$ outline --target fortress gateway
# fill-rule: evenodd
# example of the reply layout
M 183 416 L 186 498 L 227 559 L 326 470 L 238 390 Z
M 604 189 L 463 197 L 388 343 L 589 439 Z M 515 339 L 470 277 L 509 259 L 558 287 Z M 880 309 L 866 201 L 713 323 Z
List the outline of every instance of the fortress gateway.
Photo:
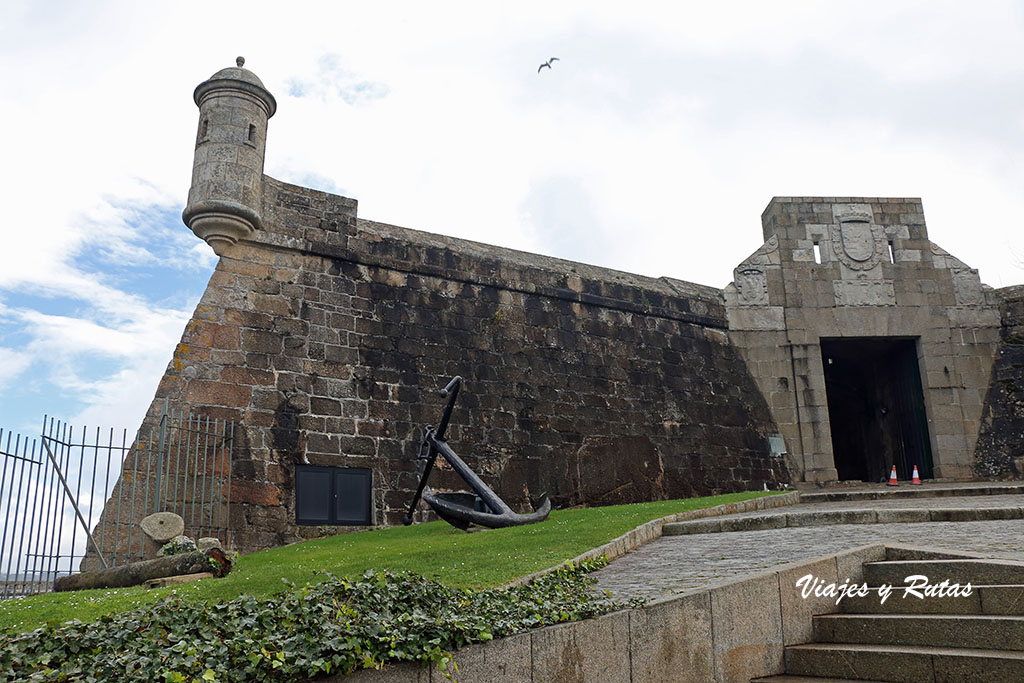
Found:
M 734 281 L 724 291 L 666 277 L 654 279 L 358 219 L 356 200 L 283 183 L 262 174 L 267 127 L 276 99 L 240 61 L 196 87 L 199 118 L 192 183 L 183 219 L 221 258 L 161 382 L 147 420 L 158 420 L 164 407 L 235 421 L 229 517 L 235 544 L 241 551 L 280 544 L 345 524 L 397 524 L 416 484 L 416 452 L 422 426 L 437 421 L 441 403 L 435 392 L 456 374 L 467 380 L 448 438 L 501 498 L 524 509 L 545 491 L 556 506 L 600 505 L 778 486 L 798 481 L 880 480 L 894 464 L 903 479 L 916 464 L 925 478 L 1019 477 L 1023 452 L 1024 287 L 994 290 L 981 284 L 977 272 L 929 241 L 920 200 L 864 198 L 773 198 L 761 218 L 763 245 L 734 270 Z M 452 473 L 441 471 L 431 481 L 460 487 Z M 119 513 L 109 503 L 102 524 Z

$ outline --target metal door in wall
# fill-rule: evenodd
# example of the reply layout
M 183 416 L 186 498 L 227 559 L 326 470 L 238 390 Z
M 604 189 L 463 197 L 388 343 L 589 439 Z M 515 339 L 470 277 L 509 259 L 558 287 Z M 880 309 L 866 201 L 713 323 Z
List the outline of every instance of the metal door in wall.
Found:
M 921 477 L 932 477 L 932 463 L 926 414 L 918 362 L 916 340 L 904 338 L 842 338 L 820 340 L 835 465 L 841 480 L 879 481 L 886 478 L 894 465 L 901 480 L 910 478 L 914 465 L 918 467 Z

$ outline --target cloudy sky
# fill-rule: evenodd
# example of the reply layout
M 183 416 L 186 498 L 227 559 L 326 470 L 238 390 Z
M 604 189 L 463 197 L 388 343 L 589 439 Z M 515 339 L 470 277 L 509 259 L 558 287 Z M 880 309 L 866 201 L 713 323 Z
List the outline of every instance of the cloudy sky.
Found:
M 408 3 L 118 2 L 4 0 L 0 5 L 0 184 L 4 214 L 0 227 L 0 427 L 34 434 L 45 412 L 79 424 L 135 428 L 215 264 L 214 254 L 181 224 L 198 114 L 190 95 L 197 84 L 241 55 L 279 100 L 278 114 L 270 121 L 265 171 L 276 178 L 357 198 L 364 218 L 632 271 L 724 287 L 735 265 L 761 244 L 759 214 L 773 195 L 921 196 L 933 240 L 980 271 L 983 282 L 998 287 L 1024 282 L 1024 4 L 1012 2 L 860 1 L 854 2 L 627 2 Z M 538 65 L 554 55 L 560 60 L 538 74 Z

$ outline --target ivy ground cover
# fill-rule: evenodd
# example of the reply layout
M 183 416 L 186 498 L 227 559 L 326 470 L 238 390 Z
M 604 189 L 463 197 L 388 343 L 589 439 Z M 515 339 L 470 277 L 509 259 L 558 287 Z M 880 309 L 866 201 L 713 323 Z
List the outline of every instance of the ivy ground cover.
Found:
M 439 522 L 350 533 L 262 551 L 239 557 L 231 573 L 223 578 L 168 588 L 147 590 L 141 587 L 42 594 L 0 602 L 0 633 L 32 630 L 48 622 L 63 622 L 74 618 L 87 623 L 103 616 L 154 603 L 169 594 L 185 600 L 213 604 L 222 603 L 243 594 L 260 599 L 281 592 L 283 581 L 300 586 L 325 580 L 326 573 L 339 577 L 358 577 L 368 570 L 410 571 L 454 588 L 487 589 L 556 565 L 603 544 L 648 521 L 679 512 L 736 502 L 771 494 L 763 492 L 745 492 L 698 498 L 604 507 L 554 510 L 547 521 L 532 525 L 466 533 Z

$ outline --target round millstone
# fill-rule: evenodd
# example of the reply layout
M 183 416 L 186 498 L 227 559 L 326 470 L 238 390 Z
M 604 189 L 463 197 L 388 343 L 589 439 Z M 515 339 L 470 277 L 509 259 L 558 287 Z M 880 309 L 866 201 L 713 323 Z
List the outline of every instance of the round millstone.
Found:
M 157 512 L 144 518 L 139 524 L 146 535 L 155 541 L 164 543 L 184 533 L 184 522 L 182 517 L 172 512 Z

